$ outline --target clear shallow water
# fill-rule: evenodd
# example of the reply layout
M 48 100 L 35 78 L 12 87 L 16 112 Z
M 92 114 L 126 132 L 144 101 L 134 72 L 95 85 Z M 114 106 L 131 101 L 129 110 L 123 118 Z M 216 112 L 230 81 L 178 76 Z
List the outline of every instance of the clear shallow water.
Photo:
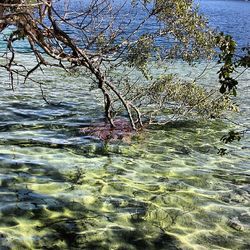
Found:
M 48 71 L 43 75 L 36 75 L 41 79 L 46 78 L 45 92 L 49 100 L 59 104 L 52 107 L 44 103 L 38 87 L 29 83 L 16 85 L 15 93 L 9 89 L 7 74 L 1 71 L 0 126 L 0 249 L 146 249 L 250 249 L 250 144 L 249 135 L 240 142 L 227 147 L 232 151 L 229 155 L 221 157 L 217 155 L 218 148 L 224 146 L 218 139 L 234 125 L 221 121 L 185 121 L 149 129 L 139 138 L 133 139 L 131 143 L 113 143 L 105 145 L 95 138 L 84 136 L 78 132 L 80 128 L 102 119 L 102 108 L 98 93 L 88 91 L 88 82 L 83 78 L 66 77 L 61 71 Z M 249 73 L 242 76 L 238 101 L 241 107 L 241 112 L 233 118 L 250 126 L 249 101 L 249 81 L 250 77 Z M 169 69 L 174 72 L 181 70 L 183 76 L 197 75 L 203 67 L 191 69 L 182 65 L 177 64 Z M 201 82 L 206 85 L 213 84 L 216 78 L 215 72 L 211 71 Z M 25 58 L 27 64 L 32 63 L 32 59 L 27 54 Z

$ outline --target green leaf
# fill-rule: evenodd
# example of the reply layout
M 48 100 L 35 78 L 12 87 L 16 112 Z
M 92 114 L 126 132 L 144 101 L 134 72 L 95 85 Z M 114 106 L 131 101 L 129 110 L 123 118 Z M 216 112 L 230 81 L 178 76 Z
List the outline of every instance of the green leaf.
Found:
M 236 98 L 237 95 L 237 92 L 235 88 L 233 88 L 233 94 Z

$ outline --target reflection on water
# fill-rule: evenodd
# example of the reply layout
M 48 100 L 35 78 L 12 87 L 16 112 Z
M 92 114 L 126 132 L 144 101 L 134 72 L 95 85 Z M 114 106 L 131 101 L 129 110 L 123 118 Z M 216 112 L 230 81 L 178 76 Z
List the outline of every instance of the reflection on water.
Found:
M 59 104 L 53 107 L 42 102 L 38 86 L 17 84 L 15 92 L 10 91 L 8 85 L 1 83 L 0 154 L 0 209 L 1 213 L 0 228 L 0 249 L 7 249 L 228 249 L 250 249 L 249 235 L 250 231 L 250 172 L 248 138 L 230 148 L 233 153 L 223 157 L 217 155 L 218 148 L 222 146 L 219 139 L 231 126 L 221 121 L 180 121 L 166 126 L 149 128 L 140 138 L 136 138 L 129 144 L 118 142 L 107 145 L 97 139 L 79 134 L 79 128 L 90 125 L 93 121 L 102 119 L 102 107 L 96 104 L 99 97 L 95 92 L 89 93 L 86 83 L 86 79 L 67 77 L 58 72 L 55 80 L 54 72 L 47 71 L 46 76 L 46 86 L 45 91 L 48 98 Z M 240 119 L 247 122 L 249 102 L 244 91 L 241 95 L 244 112 Z

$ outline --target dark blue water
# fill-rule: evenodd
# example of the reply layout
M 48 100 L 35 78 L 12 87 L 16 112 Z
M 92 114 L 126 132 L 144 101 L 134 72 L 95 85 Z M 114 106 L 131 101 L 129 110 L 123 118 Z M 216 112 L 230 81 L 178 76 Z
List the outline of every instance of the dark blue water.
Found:
M 250 43 L 250 1 L 229 1 L 223 0 L 225 1 L 215 0 L 201 0 L 197 1 L 200 6 L 200 10 L 208 19 L 211 26 L 227 34 L 232 35 L 237 42 L 240 48 L 241 47 L 245 46 Z
M 209 23 L 211 27 L 226 34 L 230 34 L 237 42 L 239 48 L 246 46 L 250 43 L 250 1 L 238 1 L 216 0 L 198 0 L 194 2 L 199 5 L 200 12 L 207 18 Z M 132 30 L 144 17 L 144 13 L 137 10 L 131 11 L 131 15 L 133 15 L 135 20 L 131 22 L 127 20 Z M 15 45 L 18 50 L 24 52 L 29 49 L 28 45 L 25 41 L 21 41 L 15 44 Z M 149 21 L 144 24 L 143 32 L 150 32 L 154 25 L 154 20 L 150 19 Z M 0 51 L 5 51 L 5 46 L 2 35 L 0 33 Z M 82 6 L 82 1 L 73 1 L 70 6 L 74 10 L 75 6 Z M 124 1 L 120 0 L 115 3 L 119 5 Z M 64 9 L 59 4 L 58 11 Z M 125 8 L 123 10 L 126 14 L 130 12 Z M 67 29 L 67 32 L 73 32 L 71 31 Z M 9 33 L 9 30 L 4 33 Z M 117 21 L 120 22 L 119 18 Z M 123 21 L 126 22 L 126 20 Z

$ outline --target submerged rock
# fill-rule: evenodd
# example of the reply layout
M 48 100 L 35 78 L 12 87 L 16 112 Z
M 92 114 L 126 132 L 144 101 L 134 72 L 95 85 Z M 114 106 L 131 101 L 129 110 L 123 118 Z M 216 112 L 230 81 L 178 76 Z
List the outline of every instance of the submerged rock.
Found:
M 114 122 L 115 127 L 113 129 L 109 123 L 105 122 L 101 122 L 94 124 L 91 126 L 83 128 L 80 129 L 80 133 L 87 135 L 96 137 L 103 141 L 110 140 L 114 140 L 114 141 L 118 140 L 122 140 L 126 142 L 130 142 L 132 136 L 136 134 L 136 132 L 132 127 L 129 121 L 125 119 L 116 119 Z

